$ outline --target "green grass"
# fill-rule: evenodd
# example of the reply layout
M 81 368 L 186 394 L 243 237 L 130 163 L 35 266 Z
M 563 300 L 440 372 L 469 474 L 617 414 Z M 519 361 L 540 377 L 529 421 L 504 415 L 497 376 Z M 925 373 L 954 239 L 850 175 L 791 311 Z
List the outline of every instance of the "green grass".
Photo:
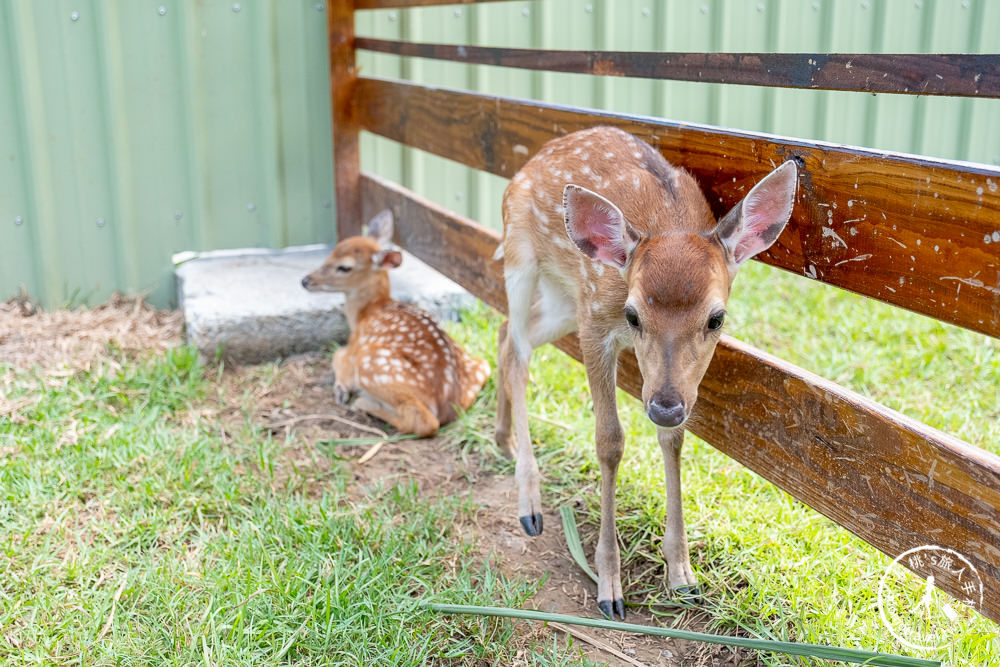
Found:
M 876 604 L 877 584 L 890 559 L 697 438 L 688 433 L 682 475 L 685 511 L 694 570 L 710 591 L 707 606 L 715 629 L 744 631 L 754 637 L 836 645 L 941 659 L 960 664 L 991 664 L 1000 653 L 998 626 L 982 617 L 963 623 L 949 649 L 920 655 L 896 642 L 881 624 Z M 741 269 L 731 302 L 726 332 L 922 421 L 993 452 L 1000 453 L 1000 342 L 866 299 L 753 262 Z M 598 470 L 593 451 L 593 420 L 582 367 L 550 346 L 535 351 L 529 397 L 532 433 L 546 485 L 542 501 L 550 511 L 559 503 L 581 501 L 581 534 L 595 543 L 598 520 Z M 654 429 L 634 399 L 619 391 L 620 412 L 626 435 L 626 455 L 618 478 L 619 529 L 627 598 L 663 613 L 675 613 L 657 605 L 666 599 L 663 562 L 658 550 L 665 510 L 662 464 Z M 451 332 L 472 349 L 493 359 L 498 317 L 483 308 Z M 492 452 L 492 395 L 466 416 L 467 439 Z M 770 665 L 799 664 L 783 656 L 767 656 Z M 513 465 L 502 461 L 496 465 L 512 475 Z
M 234 431 L 197 411 L 214 387 L 190 349 L 179 347 L 160 359 L 130 359 L 113 353 L 91 372 L 61 378 L 0 368 L 8 400 L 36 399 L 17 419 L 0 419 L 0 664 L 136 665 L 187 664 L 268 664 L 421 665 L 434 660 L 450 664 L 504 664 L 517 656 L 533 664 L 567 664 L 579 653 L 563 643 L 534 645 L 515 633 L 514 624 L 493 619 L 443 619 L 417 606 L 424 600 L 520 606 L 534 591 L 533 585 L 508 580 L 473 559 L 471 545 L 448 539 L 455 520 L 473 510 L 463 498 L 419 496 L 413 482 L 395 484 L 359 499 L 348 494 L 346 472 L 336 463 L 327 471 L 285 475 L 274 474 L 281 454 L 279 445 L 249 424 Z
M 471 546 L 449 538 L 454 520 L 474 510 L 464 498 L 418 496 L 412 483 L 402 482 L 363 497 L 350 494 L 346 469 L 335 459 L 328 468 L 300 470 L 282 460 L 282 447 L 247 419 L 237 427 L 223 424 L 209 409 L 218 383 L 185 347 L 158 358 L 128 357 L 112 350 L 89 372 L 66 377 L 0 368 L 0 384 L 9 403 L 31 400 L 18 419 L 0 419 L 0 664 L 477 664 L 576 664 L 579 652 L 565 644 L 533 643 L 506 620 L 439 617 L 418 607 L 420 602 L 523 607 L 537 586 L 509 579 L 475 560 Z M 708 591 L 706 606 L 711 631 L 912 654 L 884 631 L 875 606 L 876 584 L 889 559 L 698 439 L 688 436 L 683 472 L 684 498 L 693 565 Z M 751 263 L 737 281 L 727 332 L 975 444 L 1000 453 L 1000 416 L 996 399 L 1000 366 L 999 342 Z M 563 503 L 577 503 L 582 539 L 592 546 L 596 535 L 599 475 L 593 452 L 593 420 L 582 367 L 549 346 L 535 354 L 531 392 L 532 432 L 546 484 L 543 500 L 549 514 Z M 634 399 L 620 395 L 627 447 L 617 495 L 627 598 L 674 623 L 658 548 L 665 508 L 661 460 L 652 426 Z M 494 390 L 491 382 L 478 402 L 451 431 L 457 442 L 512 478 L 513 467 L 492 443 Z M 933 656 L 959 664 L 989 664 L 1000 652 L 996 625 L 978 617 L 964 624 L 951 648 Z M 498 316 L 481 307 L 449 330 L 475 353 L 493 360 Z M 764 655 L 770 665 L 802 664 L 786 656 Z M 275 365 L 255 371 L 273 379 Z

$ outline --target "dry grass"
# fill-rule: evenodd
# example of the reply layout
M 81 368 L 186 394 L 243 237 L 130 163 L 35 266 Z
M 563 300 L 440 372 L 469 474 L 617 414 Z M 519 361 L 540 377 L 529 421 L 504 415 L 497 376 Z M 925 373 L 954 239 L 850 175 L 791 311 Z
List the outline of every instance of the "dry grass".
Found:
M 149 351 L 162 352 L 180 342 L 183 319 L 181 312 L 156 310 L 141 298 L 129 298 L 116 294 L 106 303 L 97 307 L 66 310 L 42 311 L 23 299 L 12 299 L 0 305 L 0 364 L 7 364 L 24 369 L 37 366 L 49 370 L 89 371 L 93 363 L 111 344 L 125 352 Z

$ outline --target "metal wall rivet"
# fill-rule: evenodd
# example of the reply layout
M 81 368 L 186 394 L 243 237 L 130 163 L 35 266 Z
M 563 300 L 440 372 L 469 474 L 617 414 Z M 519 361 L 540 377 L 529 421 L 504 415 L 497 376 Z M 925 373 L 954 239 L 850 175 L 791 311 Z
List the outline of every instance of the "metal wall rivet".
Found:
M 817 1 L 812 3 L 812 8 L 815 10 L 819 10 L 821 5 L 820 2 Z
M 591 4 L 587 4 L 585 7 L 585 11 L 588 13 L 593 13 L 593 5 Z
M 78 11 L 72 11 L 70 16 L 71 20 L 75 22 L 76 21 L 78 20 L 80 16 Z
M 868 9 L 870 5 L 868 1 L 867 0 L 863 0 L 861 3 L 862 10 L 863 9 Z
M 14 217 L 14 224 L 18 226 L 22 225 L 23 223 L 23 217 L 19 215 Z
M 319 2 L 314 5 L 314 6 L 317 11 L 320 12 L 324 11 L 325 7 L 324 3 Z
M 240 3 L 234 3 L 232 7 L 233 12 L 238 12 L 242 9 Z
M 183 213 L 180 211 L 175 211 L 173 215 L 174 219 L 179 222 L 183 217 Z
M 165 15 L 167 11 L 166 7 L 161 5 L 158 9 L 158 14 L 161 16 Z
M 454 11 L 454 16 L 457 17 L 461 17 L 463 13 L 461 8 L 456 8 Z
M 650 8 L 646 7 L 644 8 L 643 8 L 641 14 L 645 17 L 649 17 L 651 13 L 651 12 Z
M 388 15 L 388 20 L 391 21 L 396 21 L 398 17 L 398 16 L 397 12 L 390 12 Z
M 324 208 L 329 209 L 332 207 L 332 200 L 328 199 L 324 201 L 323 206 Z
M 463 194 L 462 192 L 458 192 L 455 194 L 455 198 L 457 201 L 461 201 L 463 198 Z
M 253 212 L 256 210 L 256 206 L 253 202 L 249 202 L 251 203 L 248 203 L 247 208 L 248 212 Z
M 530 8 L 524 7 L 521 12 L 522 16 L 528 17 L 530 14 Z
M 709 12 L 709 6 L 707 5 L 702 5 L 700 8 L 701 13 L 706 14 Z
M 103 228 L 105 225 L 105 220 L 102 216 L 96 219 L 96 224 L 98 228 Z
M 759 12 L 763 12 L 765 11 L 765 7 L 764 3 L 758 3 L 756 7 L 757 11 Z

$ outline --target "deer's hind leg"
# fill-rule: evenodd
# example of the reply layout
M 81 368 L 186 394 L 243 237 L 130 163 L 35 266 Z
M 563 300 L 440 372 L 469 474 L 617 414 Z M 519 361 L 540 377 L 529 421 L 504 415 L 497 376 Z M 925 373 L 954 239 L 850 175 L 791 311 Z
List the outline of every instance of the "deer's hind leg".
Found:
M 509 343 L 508 333 L 509 319 L 501 324 L 498 331 L 498 352 L 495 384 L 497 397 L 497 408 L 495 432 L 495 440 L 500 450 L 512 458 L 517 456 L 517 447 L 511 432 L 512 407 L 506 383 L 505 360 L 508 354 L 507 348 Z
M 542 533 L 542 522 L 539 469 L 533 453 L 528 426 L 526 398 L 529 365 L 532 351 L 528 328 L 538 280 L 537 266 L 533 257 L 525 257 L 521 264 L 511 265 L 511 252 L 505 258 L 505 275 L 509 314 L 506 330 L 501 332 L 500 356 L 498 360 L 499 380 L 503 385 L 500 398 L 509 401 L 510 417 L 498 412 L 497 428 L 498 436 L 503 436 L 513 422 L 513 450 L 516 459 L 515 478 L 518 491 L 518 514 L 521 525 L 529 537 Z M 512 442 L 507 434 L 507 442 Z
M 505 331 L 501 331 L 500 358 L 498 362 L 500 381 L 504 386 L 500 397 L 510 405 L 510 417 L 498 411 L 497 431 L 499 436 L 509 433 L 510 422 L 513 421 L 514 449 L 516 460 L 515 478 L 518 488 L 518 510 L 520 523 L 528 535 L 535 536 L 542 532 L 542 518 L 540 492 L 540 474 L 531 443 L 528 423 L 527 394 L 528 374 L 531 354 L 534 349 L 575 329 L 576 303 L 545 277 L 539 276 L 537 267 L 533 261 L 505 272 L 510 317 Z M 501 402 L 497 408 L 505 408 Z
M 362 388 L 354 403 L 354 407 L 385 421 L 402 433 L 413 433 L 420 437 L 429 437 L 437 431 L 440 425 L 438 417 L 419 399 L 402 390 L 398 391 L 391 387 L 374 388 L 378 395 Z

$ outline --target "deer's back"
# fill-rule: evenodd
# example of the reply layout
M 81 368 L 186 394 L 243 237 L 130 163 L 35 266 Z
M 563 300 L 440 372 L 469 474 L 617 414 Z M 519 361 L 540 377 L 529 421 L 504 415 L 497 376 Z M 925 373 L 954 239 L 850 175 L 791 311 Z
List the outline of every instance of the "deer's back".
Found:
M 608 127 L 595 127 L 549 141 L 513 178 L 504 194 L 504 261 L 509 268 L 530 260 L 536 262 L 540 270 L 562 284 L 568 293 L 586 297 L 588 291 L 614 294 L 624 303 L 626 285 L 618 272 L 588 258 L 577 249 L 566 232 L 564 220 L 563 191 L 567 184 L 575 184 L 596 192 L 617 205 L 636 229 L 648 237 L 671 231 L 708 232 L 716 223 L 699 185 L 687 172 L 670 164 L 650 145 L 621 130 Z
M 394 301 L 386 301 L 364 308 L 357 327 L 352 333 L 348 345 L 348 353 L 357 360 L 358 384 L 362 387 L 392 387 L 397 391 L 404 391 L 421 398 L 444 425 L 456 417 L 455 404 L 464 409 L 472 403 L 490 373 L 487 361 L 472 358 L 425 312 L 414 306 Z

